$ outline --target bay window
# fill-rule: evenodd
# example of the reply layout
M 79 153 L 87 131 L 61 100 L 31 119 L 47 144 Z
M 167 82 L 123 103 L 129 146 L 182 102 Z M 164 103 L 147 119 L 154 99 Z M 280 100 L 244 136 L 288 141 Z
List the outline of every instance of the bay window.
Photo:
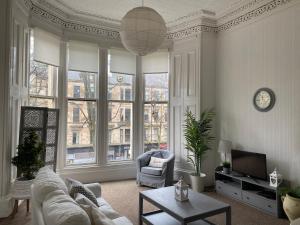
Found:
M 60 108 L 60 149 L 64 149 L 58 155 L 60 169 L 67 167 L 75 170 L 80 165 L 91 166 L 125 164 L 132 164 L 135 158 L 144 151 L 152 149 L 168 149 L 168 96 L 169 92 L 168 57 L 167 52 L 160 52 L 139 58 L 125 50 L 113 49 L 108 50 L 99 48 L 97 44 L 75 41 L 62 42 L 60 38 L 38 29 L 34 29 L 34 39 L 32 36 L 31 63 L 29 97 L 29 103 L 33 106 Z M 144 95 L 136 97 L 137 91 Z M 137 70 L 142 73 L 137 78 Z M 142 65 L 137 65 L 138 61 Z
M 72 41 L 69 44 L 69 62 L 67 78 L 67 135 L 66 164 L 81 164 L 96 163 L 96 158 L 97 154 L 96 147 L 97 123 L 97 116 L 96 118 L 97 106 L 96 85 L 98 78 L 98 45 Z M 80 139 L 76 137 L 76 141 L 74 143 L 74 133 L 80 133 L 81 137 Z
M 168 54 L 165 52 L 157 52 L 159 53 L 154 53 L 147 56 L 143 57 L 142 67 L 144 75 L 144 150 L 147 151 L 153 149 L 168 149 L 168 108 L 169 90 L 168 61 Z

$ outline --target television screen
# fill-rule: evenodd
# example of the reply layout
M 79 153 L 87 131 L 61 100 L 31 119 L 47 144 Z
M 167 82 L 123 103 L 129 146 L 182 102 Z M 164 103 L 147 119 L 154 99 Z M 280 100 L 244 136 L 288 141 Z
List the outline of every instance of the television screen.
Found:
M 232 161 L 232 171 L 234 171 L 243 175 L 249 176 L 255 178 L 264 179 L 262 180 L 267 180 L 266 155 L 264 154 L 249 152 L 237 150 L 233 150 L 231 151 Z

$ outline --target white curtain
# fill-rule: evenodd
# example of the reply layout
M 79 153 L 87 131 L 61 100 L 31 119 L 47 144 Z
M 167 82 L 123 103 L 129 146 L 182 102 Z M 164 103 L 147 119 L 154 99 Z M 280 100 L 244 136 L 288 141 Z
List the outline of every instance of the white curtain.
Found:
M 112 49 L 110 51 L 110 72 L 124 73 L 127 74 L 136 74 L 136 56 L 131 53 L 127 52 L 129 51 Z
M 98 46 L 99 45 L 90 43 L 75 41 L 70 41 L 69 44 L 69 70 L 73 70 L 91 72 L 96 72 L 96 74 L 99 70 L 99 55 Z
M 169 70 L 169 64 L 168 55 L 169 55 L 167 51 L 163 51 L 159 52 L 156 52 L 142 57 L 142 69 L 143 73 L 157 73 L 168 72 Z
M 45 63 L 57 66 L 59 66 L 60 62 L 60 38 L 57 36 L 42 30 L 36 28 L 33 33 L 34 37 L 34 50 L 33 54 L 34 60 Z

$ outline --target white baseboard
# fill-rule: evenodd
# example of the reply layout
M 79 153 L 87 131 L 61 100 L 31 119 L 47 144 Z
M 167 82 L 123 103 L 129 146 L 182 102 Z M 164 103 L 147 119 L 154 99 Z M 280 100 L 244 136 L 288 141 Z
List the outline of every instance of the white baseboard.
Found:
M 14 201 L 13 200 L 11 197 L 12 196 L 7 195 L 9 196 L 5 196 L 1 198 L 0 199 L 0 218 L 4 218 L 10 216 L 13 210 Z

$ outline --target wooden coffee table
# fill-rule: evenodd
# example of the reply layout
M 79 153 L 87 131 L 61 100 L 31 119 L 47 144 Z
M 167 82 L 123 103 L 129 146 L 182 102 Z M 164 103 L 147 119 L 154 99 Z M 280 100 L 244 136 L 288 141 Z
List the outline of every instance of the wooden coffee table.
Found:
M 174 186 L 170 186 L 172 187 L 168 187 L 150 190 L 139 192 L 139 225 L 143 225 L 143 222 L 148 225 L 187 225 L 185 224 L 194 225 L 213 225 L 212 223 L 208 222 L 205 218 L 222 213 L 226 213 L 226 225 L 231 225 L 231 209 L 230 205 L 221 202 L 203 194 L 195 192 L 189 189 L 189 201 L 182 202 L 175 200 L 175 193 Z M 158 208 L 159 210 L 147 213 L 143 213 L 143 200 L 146 200 Z

